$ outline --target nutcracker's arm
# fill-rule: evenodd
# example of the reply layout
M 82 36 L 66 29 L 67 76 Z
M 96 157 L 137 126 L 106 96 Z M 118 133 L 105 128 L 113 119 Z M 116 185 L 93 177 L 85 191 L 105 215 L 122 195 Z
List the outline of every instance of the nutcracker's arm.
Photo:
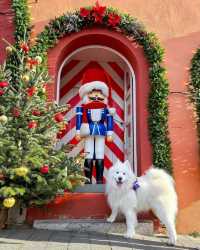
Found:
M 113 108 L 111 108 L 107 110 L 107 136 L 112 136 L 113 134 L 113 119 L 114 121 L 113 117 L 115 113 L 115 109 Z
M 82 122 L 83 112 L 83 108 L 81 107 L 77 107 L 76 110 L 76 134 L 80 134 L 80 130 Z

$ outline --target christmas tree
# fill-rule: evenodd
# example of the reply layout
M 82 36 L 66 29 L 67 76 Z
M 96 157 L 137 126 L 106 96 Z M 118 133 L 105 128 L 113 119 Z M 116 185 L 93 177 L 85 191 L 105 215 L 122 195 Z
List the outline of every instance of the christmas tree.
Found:
M 66 105 L 60 106 L 53 102 L 49 102 L 47 98 L 46 89 L 49 80 L 48 73 L 45 68 L 45 60 L 40 56 L 30 56 L 28 43 L 21 42 L 14 46 L 9 45 L 6 49 L 8 55 L 5 64 L 0 67 L 0 208 L 12 208 L 17 203 L 25 206 L 36 205 L 41 205 L 47 203 L 55 197 L 58 192 L 64 192 L 64 190 L 72 190 L 75 186 L 80 185 L 84 182 L 84 178 L 82 174 L 82 163 L 81 158 L 70 158 L 66 155 L 69 149 L 67 145 L 56 151 L 55 145 L 59 137 L 59 133 L 67 126 L 65 114 L 69 107 Z

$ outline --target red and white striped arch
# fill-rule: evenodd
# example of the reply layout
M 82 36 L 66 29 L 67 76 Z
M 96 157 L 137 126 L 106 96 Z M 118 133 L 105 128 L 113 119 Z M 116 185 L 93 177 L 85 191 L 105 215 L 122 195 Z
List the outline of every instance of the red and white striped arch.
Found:
M 74 156 L 78 154 L 83 151 L 83 145 L 84 141 L 78 142 L 75 138 L 76 122 L 75 111 L 75 107 L 79 106 L 81 105 L 81 101 L 78 93 L 82 76 L 84 71 L 90 64 L 94 65 L 94 63 L 98 64 L 101 67 L 109 74 L 111 81 L 112 107 L 116 107 L 116 112 L 114 126 L 114 139 L 112 143 L 106 142 L 105 155 L 105 167 L 108 168 L 119 158 L 122 162 L 124 159 L 124 131 L 123 127 L 124 117 L 124 86 L 123 88 L 124 80 L 124 72 L 120 64 L 116 62 L 96 62 L 76 60 L 72 59 L 65 64 L 63 68 L 61 73 L 60 86 L 60 99 L 59 103 L 63 104 L 67 103 L 71 105 L 71 109 L 66 113 L 66 118 L 68 122 L 69 120 L 68 126 L 63 132 L 61 136 L 60 144 L 74 144 L 73 150 L 70 152 L 70 156 Z
M 66 119 L 70 122 L 61 135 L 61 139 L 57 146 L 68 143 L 75 145 L 69 155 L 69 156 L 73 156 L 77 155 L 81 152 L 83 152 L 84 141 L 77 142 L 75 138 L 76 122 L 75 111 L 75 107 L 81 105 L 81 101 L 78 93 L 83 72 L 90 64 L 94 65 L 95 62 L 109 74 L 111 80 L 112 106 L 116 108 L 116 112 L 114 126 L 114 139 L 112 143 L 106 143 L 105 154 L 105 170 L 111 166 L 119 158 L 122 162 L 125 158 L 124 137 L 124 118 L 125 105 L 124 100 L 125 78 L 124 80 L 125 71 L 129 71 L 133 78 L 133 111 L 136 115 L 135 109 L 135 77 L 132 68 L 126 58 L 125 58 L 115 50 L 102 46 L 85 46 L 70 54 L 63 62 L 58 73 L 57 94 L 57 103 L 62 104 L 69 103 L 72 108 L 66 113 Z M 80 57 L 76 54 L 91 48 L 95 48 L 99 50 L 95 53 L 100 55 L 98 56 L 94 55 L 93 52 L 89 52 L 85 59 Z M 137 163 L 136 146 L 133 149 L 133 164 L 135 173 L 137 174 Z M 115 58 L 107 58 L 110 60 L 105 60 L 105 52 L 115 55 Z M 134 115 L 133 133 L 136 134 L 136 116 Z M 136 141 L 136 136 L 132 140 Z M 137 145 L 135 141 L 133 145 Z M 104 56 L 103 60 L 100 59 Z M 104 171 L 105 175 L 106 171 Z

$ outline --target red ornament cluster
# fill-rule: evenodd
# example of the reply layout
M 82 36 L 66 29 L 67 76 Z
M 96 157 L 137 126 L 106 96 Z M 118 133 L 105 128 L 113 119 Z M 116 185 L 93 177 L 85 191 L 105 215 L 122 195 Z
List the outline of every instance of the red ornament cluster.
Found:
M 84 18 L 85 19 L 90 19 L 94 18 L 94 22 L 97 23 L 102 24 L 107 22 L 108 25 L 112 27 L 118 26 L 121 20 L 121 17 L 117 14 L 116 13 L 112 13 L 106 14 L 106 10 L 107 10 L 106 6 L 101 6 L 98 1 L 97 1 L 95 5 L 92 9 L 88 9 L 83 7 L 80 8 L 80 16 Z
M 20 47 L 24 53 L 28 53 L 29 51 L 29 47 L 26 43 L 22 42 L 20 45 Z
M 9 83 L 7 82 L 0 82 L 0 88 L 8 87 L 9 85 Z
M 31 97 L 37 92 L 37 88 L 33 86 L 33 87 L 28 88 L 26 91 L 28 96 Z
M 61 123 L 64 119 L 64 115 L 62 113 L 58 113 L 54 115 L 54 120 L 59 123 L 60 121 Z
M 63 128 L 63 129 L 60 130 L 57 134 L 57 139 L 62 139 L 65 135 L 67 131 L 68 127 L 68 126 L 66 123 Z
M 47 174 L 49 171 L 49 166 L 48 165 L 44 165 L 40 168 L 40 172 L 43 174 Z
M 31 70 L 33 67 L 38 65 L 38 60 L 30 58 L 28 58 L 27 61 L 27 65 L 28 65 Z
M 42 113 L 38 110 L 33 110 L 32 113 L 32 115 L 36 116 L 40 116 L 41 114 Z
M 5 88 L 9 86 L 9 83 L 5 81 L 4 82 L 0 82 L 0 89 L 1 87 L 0 92 L 0 96 L 1 96 L 6 92 L 1 88 Z
M 30 121 L 28 124 L 28 128 L 31 129 L 33 129 L 37 127 L 38 125 L 39 124 L 35 121 Z

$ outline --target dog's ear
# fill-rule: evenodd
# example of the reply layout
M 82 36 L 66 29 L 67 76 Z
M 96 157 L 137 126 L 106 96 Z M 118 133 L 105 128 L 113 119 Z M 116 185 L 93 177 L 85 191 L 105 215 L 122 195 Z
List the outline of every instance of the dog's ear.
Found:
M 127 159 L 124 163 L 127 168 L 131 171 L 132 171 L 132 169 L 129 161 Z

